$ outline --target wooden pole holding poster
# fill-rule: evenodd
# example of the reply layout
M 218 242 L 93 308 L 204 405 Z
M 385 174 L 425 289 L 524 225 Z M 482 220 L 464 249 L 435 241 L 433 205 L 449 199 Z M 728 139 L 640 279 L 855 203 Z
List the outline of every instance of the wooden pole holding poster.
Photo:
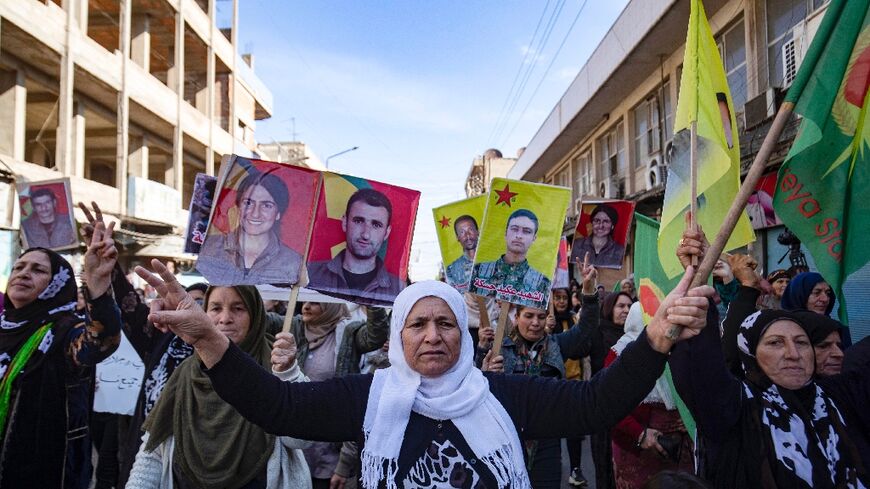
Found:
M 499 316 L 492 348 L 492 358 L 500 354 L 500 352 L 505 334 L 507 320 L 510 307 L 510 303 L 506 302 L 502 302 L 500 309 Z
M 692 121 L 690 128 L 690 179 L 691 183 L 690 222 L 690 229 L 697 232 L 697 205 L 698 195 L 697 182 L 698 178 L 697 171 L 697 121 Z M 691 256 L 691 266 L 698 267 L 698 260 L 697 256 Z
M 298 284 L 291 288 L 291 291 L 288 305 L 287 310 L 282 327 L 282 332 L 290 332 L 295 309 L 298 298 L 299 292 L 302 286 Z
M 301 263 L 298 281 L 291 289 L 287 311 L 282 328 L 282 332 L 290 332 L 293 317 L 300 289 L 308 284 L 307 259 L 312 239 L 314 222 L 313 215 L 307 230 L 307 238 L 304 248 L 303 259 Z M 318 183 L 314 198 L 315 203 L 319 203 L 320 194 L 323 188 L 323 178 L 321 173 L 318 177 Z
M 482 325 L 490 326 L 491 324 L 488 312 L 486 301 L 487 300 L 483 297 L 475 294 L 475 298 L 478 305 L 479 311 L 479 323 L 478 328 Z

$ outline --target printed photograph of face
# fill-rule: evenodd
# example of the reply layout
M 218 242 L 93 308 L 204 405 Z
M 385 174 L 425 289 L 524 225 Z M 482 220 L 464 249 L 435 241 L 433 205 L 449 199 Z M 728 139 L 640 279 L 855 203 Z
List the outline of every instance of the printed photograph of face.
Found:
M 24 236 L 26 247 L 40 247 L 61 250 L 77 247 L 79 243 L 75 230 L 75 222 L 73 217 L 69 183 L 68 179 L 51 181 L 18 184 L 19 200 L 21 211 L 21 229 Z
M 236 158 L 220 188 L 220 194 L 197 263 L 197 269 L 214 285 L 294 284 L 298 282 L 313 213 L 318 174 L 306 169 L 262 161 Z
M 634 209 L 634 203 L 630 201 L 583 202 L 582 212 L 575 230 L 575 236 L 571 256 L 571 262 L 583 261 L 588 251 L 590 258 L 590 264 L 600 268 L 621 269 L 625 252 L 625 245 Z
M 518 305 L 545 309 L 549 301 L 552 282 L 555 273 L 564 220 L 570 198 L 570 188 L 498 178 L 494 178 L 492 182 L 481 230 L 468 292 L 486 297 L 491 297 Z
M 188 225 L 185 242 L 184 252 L 198 254 L 205 239 L 208 226 L 209 218 L 214 201 L 217 182 L 217 178 L 206 174 L 201 173 L 196 175 L 193 192 L 189 209 L 189 216 Z
M 419 193 L 409 190 L 368 181 L 326 173 L 312 237 L 308 263 L 309 288 L 341 298 L 352 298 L 358 302 L 374 305 L 390 305 L 397 294 L 404 288 L 411 234 L 413 223 L 407 219 L 415 217 Z M 342 207 L 336 199 L 344 198 Z
M 432 209 L 432 213 L 440 250 L 444 273 L 446 282 L 461 293 L 467 292 L 480 233 L 479 226 L 483 219 L 487 201 L 487 195 L 482 195 L 446 204 Z

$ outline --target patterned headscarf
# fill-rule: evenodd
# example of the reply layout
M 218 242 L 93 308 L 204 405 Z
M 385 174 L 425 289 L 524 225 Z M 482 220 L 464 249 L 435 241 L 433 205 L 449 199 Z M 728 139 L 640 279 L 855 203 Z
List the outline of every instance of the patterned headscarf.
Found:
M 757 362 L 756 350 L 764 334 L 773 323 L 782 320 L 792 321 L 806 331 L 804 315 L 780 310 L 763 310 L 750 315 L 740 326 L 737 342 L 746 377 L 744 383 L 746 396 L 760 408 L 757 414 L 764 438 L 763 466 L 769 467 L 778 486 L 799 488 L 824 487 L 862 487 L 857 479 L 854 454 L 843 419 L 835 403 L 811 378 L 807 385 L 797 390 L 786 389 L 772 382 Z

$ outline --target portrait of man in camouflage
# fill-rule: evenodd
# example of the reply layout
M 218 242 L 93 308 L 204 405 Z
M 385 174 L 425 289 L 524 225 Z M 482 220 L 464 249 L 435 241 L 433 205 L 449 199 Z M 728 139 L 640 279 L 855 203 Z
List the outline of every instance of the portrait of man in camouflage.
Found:
M 551 283 L 549 279 L 529 264 L 527 257 L 530 248 L 536 239 L 539 225 L 538 217 L 529 209 L 519 209 L 510 214 L 505 231 L 505 252 L 498 260 L 480 263 L 474 266 L 472 283 L 469 288 L 470 292 L 482 295 L 491 295 L 494 290 L 496 298 L 508 301 L 516 304 L 534 306 L 541 303 L 549 293 Z

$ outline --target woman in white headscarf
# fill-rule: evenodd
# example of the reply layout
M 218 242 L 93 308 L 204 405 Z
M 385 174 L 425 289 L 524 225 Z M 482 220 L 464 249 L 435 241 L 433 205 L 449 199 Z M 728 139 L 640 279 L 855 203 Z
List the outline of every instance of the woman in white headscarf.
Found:
M 666 376 L 662 375 L 656 382 L 655 386 L 640 404 L 611 430 L 611 436 L 616 484 L 617 489 L 640 487 L 656 474 L 664 470 L 693 472 L 692 442 L 678 411 Z M 627 346 L 638 338 L 644 328 L 643 315 L 640 302 L 634 302 L 630 308 L 624 326 L 625 333 L 612 348 L 605 361 L 605 366 L 609 366 L 620 356 Z
M 362 487 L 369 489 L 380 487 L 480 487 L 524 489 L 531 487 L 524 466 L 519 432 L 524 439 L 573 437 L 614 425 L 645 397 L 663 371 L 672 342 L 666 334 L 672 324 L 685 327 L 681 337 L 695 336 L 706 321 L 707 298 L 713 291 L 707 286 L 688 291 L 691 270 L 667 300 L 648 328 L 605 373 L 588 382 L 557 381 L 524 376 L 484 374 L 471 363 L 474 352 L 462 296 L 448 285 L 433 281 L 420 282 L 403 290 L 395 301 L 391 323 L 389 359 L 392 366 L 374 373 L 295 385 L 277 380 L 219 333 L 165 267 L 156 260 L 152 262 L 160 278 L 139 267 L 136 271 L 158 290 L 162 298 L 148 317 L 160 328 L 169 328 L 194 346 L 217 393 L 247 418 L 268 432 L 319 441 L 357 440 L 362 446 Z

